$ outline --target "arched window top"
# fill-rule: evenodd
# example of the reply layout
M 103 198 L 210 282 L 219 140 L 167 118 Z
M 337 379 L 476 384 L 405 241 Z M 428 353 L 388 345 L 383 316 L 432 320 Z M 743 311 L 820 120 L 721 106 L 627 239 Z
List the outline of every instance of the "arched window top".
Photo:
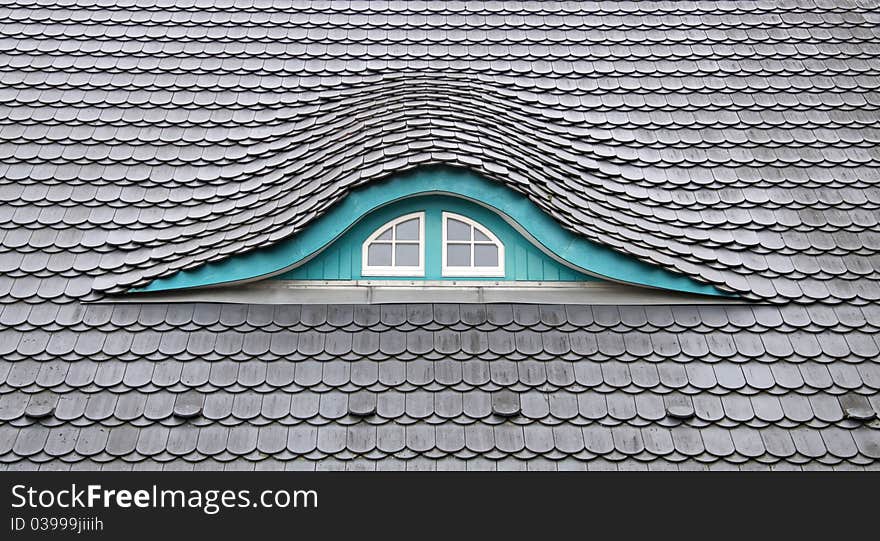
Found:
M 488 229 L 474 220 L 461 215 L 449 212 L 442 212 L 442 276 L 447 277 L 505 277 L 504 263 L 505 259 L 503 243 Z
M 424 244 L 424 212 L 418 212 L 401 216 L 381 226 L 367 238 L 362 247 L 362 275 L 367 276 L 423 276 L 425 267 Z

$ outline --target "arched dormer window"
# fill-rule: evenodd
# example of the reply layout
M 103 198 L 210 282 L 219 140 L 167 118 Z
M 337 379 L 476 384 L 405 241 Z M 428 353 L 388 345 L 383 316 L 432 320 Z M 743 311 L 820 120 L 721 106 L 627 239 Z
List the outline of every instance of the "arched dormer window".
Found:
M 463 216 L 448 212 L 443 212 L 442 275 L 446 277 L 501 277 L 505 276 L 504 265 L 504 245 L 491 231 L 475 221 Z
M 601 246 L 567 230 L 524 197 L 500 185 L 466 173 L 434 170 L 357 189 L 294 237 L 254 251 L 156 280 L 134 292 L 156 293 L 175 290 L 174 298 L 186 288 L 194 291 L 184 298 L 218 302 L 263 302 L 255 291 L 265 289 L 267 303 L 276 303 L 287 297 L 299 303 L 327 302 L 326 292 L 333 292 L 333 299 L 353 303 L 420 302 L 519 302 L 604 303 L 610 297 L 641 303 L 670 303 L 669 292 L 700 296 L 674 299 L 687 303 L 729 302 L 731 297 L 713 287 Z M 412 224 L 397 226 L 414 217 L 418 234 L 412 235 Z M 203 286 L 218 286 L 217 294 Z
M 424 237 L 424 212 L 418 212 L 401 216 L 383 225 L 367 238 L 362 247 L 362 275 L 367 276 L 424 276 Z

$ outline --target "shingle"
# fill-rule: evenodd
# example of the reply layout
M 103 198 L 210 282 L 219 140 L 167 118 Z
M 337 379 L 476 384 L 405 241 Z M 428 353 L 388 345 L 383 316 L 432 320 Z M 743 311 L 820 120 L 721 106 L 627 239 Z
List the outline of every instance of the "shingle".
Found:
M 434 398 L 433 393 L 426 391 L 416 391 L 405 394 L 405 412 L 407 416 L 417 419 L 423 419 L 430 416 L 434 413 Z
M 859 451 L 850 431 L 848 430 L 835 427 L 829 427 L 821 432 L 822 438 L 829 453 L 840 458 L 846 458 L 853 457 Z
M 150 383 L 155 367 L 154 362 L 142 360 L 126 363 L 124 376 L 122 380 L 123 384 L 131 388 L 140 388 Z
M 662 363 L 657 366 L 661 384 L 672 389 L 678 389 L 684 387 L 689 384 L 688 375 L 684 366 L 670 363 Z
M 771 365 L 771 371 L 775 382 L 780 385 L 788 389 L 797 389 L 804 385 L 804 381 L 796 365 L 787 363 L 775 363 Z
M 379 349 L 380 334 L 372 331 L 362 331 L 357 333 L 353 336 L 352 351 L 357 354 L 365 356 L 370 355 L 378 351 Z
M 205 384 L 208 380 L 210 376 L 211 364 L 197 359 L 186 363 L 181 374 L 181 383 L 190 387 L 196 387 Z
M 246 305 L 230 304 L 224 304 L 220 306 L 219 319 L 220 324 L 227 328 L 233 328 L 241 325 L 246 322 L 248 308 Z
M 497 355 L 504 355 L 512 353 L 515 348 L 515 338 L 513 333 L 499 330 L 496 330 L 488 333 L 488 350 Z
M 347 428 L 346 446 L 349 451 L 356 453 L 366 453 L 376 448 L 377 431 L 376 427 L 364 423 L 360 423 Z
M 752 388 L 763 390 L 771 389 L 776 383 L 769 366 L 752 362 L 743 366 L 743 372 L 747 382 Z
M 542 334 L 541 334 L 527 330 L 523 330 L 514 334 L 514 337 L 517 351 L 525 355 L 534 355 L 542 351 L 543 351 Z
M 555 447 L 553 432 L 551 428 L 540 425 L 533 425 L 524 426 L 525 445 L 532 452 L 541 454 L 550 452 Z
M 272 455 L 279 454 L 286 447 L 288 440 L 288 427 L 276 424 L 259 426 L 256 446 L 259 451 L 268 455 Z
M 790 394 L 781 396 L 780 400 L 784 415 L 789 420 L 799 423 L 803 423 L 813 419 L 814 414 L 808 398 L 804 396 Z
M 257 446 L 258 432 L 258 428 L 250 425 L 238 425 L 230 428 L 227 443 L 227 448 L 230 453 L 237 455 L 245 455 L 255 450 Z
M 628 365 L 614 361 L 610 361 L 601 364 L 601 369 L 604 383 L 616 388 L 624 388 L 631 384 L 631 378 Z
M 375 305 L 370 306 L 364 305 L 359 305 L 354 307 L 354 323 L 362 327 L 367 328 L 375 326 L 380 321 L 380 307 Z M 299 310 L 300 306 L 296 306 L 295 309 Z M 276 321 L 277 319 L 277 310 L 276 312 Z
M 736 364 L 725 362 L 720 362 L 714 365 L 715 375 L 719 385 L 727 389 L 734 390 L 740 389 L 746 385 L 746 379 L 740 366 Z
M 94 421 L 98 421 L 106 419 L 113 415 L 118 396 L 110 393 L 97 393 L 89 396 L 87 401 L 84 413 L 87 418 Z
M 103 451 L 107 442 L 109 435 L 109 429 L 98 425 L 91 425 L 80 429 L 79 436 L 75 448 L 76 452 L 84 456 L 93 456 Z
M 192 319 L 194 324 L 201 326 L 206 327 L 216 323 L 219 321 L 221 305 L 217 304 L 195 304 Z
M 245 336 L 244 334 L 232 331 L 227 331 L 218 334 L 214 346 L 214 351 L 223 356 L 231 356 L 241 354 Z
M 201 356 L 214 352 L 217 338 L 217 335 L 213 333 L 203 332 L 195 332 L 191 333 L 188 333 L 187 350 L 190 354 Z
M 117 401 L 114 416 L 118 419 L 128 421 L 141 417 L 144 413 L 147 399 L 147 395 L 132 392 L 121 395 Z
M 783 419 L 784 415 L 780 401 L 776 396 L 761 394 L 751 398 L 752 408 L 757 418 L 767 422 L 777 422 Z
M 598 349 L 603 355 L 613 358 L 618 357 L 626 352 L 623 340 L 620 335 L 610 332 L 602 332 L 597 335 Z M 571 346 L 576 352 L 574 344 Z
M 138 436 L 139 428 L 128 425 L 123 425 L 111 428 L 106 445 L 107 452 L 115 456 L 123 456 L 128 454 L 135 450 L 138 440 Z
M 421 453 L 428 451 L 434 447 L 435 443 L 434 426 L 423 424 L 408 425 L 405 430 L 406 446 L 410 450 Z
M 696 456 L 702 453 L 705 449 L 699 429 L 692 427 L 683 425 L 679 425 L 670 429 L 673 441 L 676 451 L 687 456 Z
M 642 437 L 646 451 L 658 456 L 664 456 L 672 453 L 675 449 L 671 432 L 667 428 L 655 426 L 650 426 L 641 429 Z M 586 427 L 583 433 L 587 433 Z
M 512 385 L 518 381 L 519 376 L 516 363 L 511 361 L 503 360 L 498 360 L 489 364 L 489 370 L 491 382 L 503 387 Z
M 487 316 L 487 321 L 491 324 L 499 327 L 503 327 L 513 322 L 514 317 L 513 312 L 513 307 L 509 305 L 497 305 L 491 304 L 486 306 Z
M 406 307 L 401 305 L 382 305 L 379 309 L 381 323 L 390 327 L 394 327 L 403 324 L 406 320 Z M 435 313 L 435 320 L 439 321 L 438 317 L 443 309 L 438 309 Z
M 151 383 L 160 387 L 169 387 L 179 382 L 180 380 L 184 364 L 168 360 L 161 363 L 157 363 L 153 370 Z
M 469 330 L 460 333 L 461 352 L 462 351 L 470 355 L 479 355 L 485 353 L 489 347 L 487 333 L 481 331 Z M 454 347 L 454 343 L 445 342 L 439 346 L 446 350 Z
M 792 456 L 796 451 L 794 443 L 790 435 L 787 430 L 776 427 L 768 427 L 760 431 L 762 440 L 767 451 L 774 456 L 786 458 Z
M 590 333 L 581 332 L 570 335 L 570 342 L 572 352 L 583 357 L 589 357 L 595 354 L 599 349 L 597 338 L 594 334 Z
M 20 430 L 13 446 L 12 450 L 16 455 L 26 457 L 34 455 L 42 451 L 45 446 L 49 433 L 49 428 L 41 426 L 32 426 L 25 430 Z
M 547 373 L 546 368 L 548 363 L 537 361 L 521 361 L 516 364 L 518 375 L 518 380 L 526 385 L 535 386 L 545 383 L 547 380 Z
M 174 415 L 183 419 L 192 419 L 202 414 L 205 407 L 209 405 L 207 414 L 212 417 L 216 416 L 215 406 L 216 399 L 224 395 L 210 395 L 210 406 L 206 401 L 204 395 L 194 392 L 187 392 L 174 397 L 172 409 Z M 172 395 L 167 395 L 161 404 L 155 404 L 156 409 L 164 413 L 172 399 Z
M 715 372 L 712 366 L 701 363 L 690 363 L 685 366 L 685 371 L 687 375 L 688 383 L 700 389 L 710 389 L 716 386 L 718 383 Z
M 747 397 L 736 395 L 726 395 L 721 398 L 725 413 L 727 417 L 735 421 L 744 422 L 751 420 L 755 415 L 753 408 L 753 404 Z
M 549 395 L 549 400 L 550 412 L 552 416 L 558 419 L 571 419 L 577 416 L 579 411 L 578 395 L 571 393 L 558 391 Z
M 348 402 L 348 411 L 351 415 L 359 417 L 366 417 L 375 414 L 377 406 L 377 399 L 376 394 L 368 391 L 358 391 L 350 396 Z
M 635 400 L 631 395 L 613 393 L 606 396 L 606 401 L 608 409 L 608 414 L 615 419 L 623 421 L 630 420 L 637 416 Z
M 323 333 L 312 331 L 308 331 L 299 335 L 298 339 L 297 350 L 300 354 L 311 357 L 321 354 L 324 350 L 325 346 L 325 341 L 326 335 Z
M 521 410 L 519 394 L 508 390 L 502 390 L 492 394 L 492 412 L 501 417 L 512 417 L 518 415 Z
M 753 458 L 758 457 L 764 454 L 765 450 L 760 431 L 746 427 L 737 427 L 732 429 L 730 433 L 737 452 L 747 457 Z
M 858 421 L 868 421 L 877 417 L 877 413 L 872 406 L 866 397 L 852 393 L 847 394 L 839 397 L 840 404 L 846 418 Z
M 654 394 L 644 393 L 639 394 L 634 397 L 636 413 L 640 418 L 647 420 L 656 421 L 662 419 L 666 414 L 664 402 L 661 396 Z
M 447 329 L 443 329 L 434 334 L 434 347 L 440 354 L 453 354 L 459 352 L 462 346 L 461 335 L 459 332 Z
M 252 419 L 260 415 L 262 403 L 262 395 L 253 393 L 242 393 L 234 396 L 232 404 L 232 408 L 231 412 L 233 416 L 239 419 Z
M 644 451 L 644 444 L 641 432 L 638 428 L 622 425 L 611 428 L 611 433 L 615 449 L 618 451 L 627 455 L 634 455 Z
M 395 453 L 400 451 L 405 448 L 406 442 L 406 438 L 405 427 L 398 425 L 389 425 L 382 425 L 377 428 L 377 443 L 376 447 L 380 450 L 386 453 Z
M 0 396 L 0 420 L 6 421 L 16 419 L 24 415 L 30 396 L 24 393 L 17 392 L 7 394 Z
M 880 458 L 880 444 L 876 436 L 876 432 L 866 428 L 859 428 L 852 431 L 852 435 L 860 453 L 863 455 L 872 459 L 876 459 Z
M 270 335 L 266 333 L 249 332 L 244 337 L 242 345 L 242 352 L 248 355 L 256 357 L 264 354 L 269 350 L 270 344 Z
M 7 424 L 0 426 L 0 450 L 4 455 L 10 451 L 11 451 L 18 435 L 20 429 Z
M 50 428 L 43 451 L 52 456 L 60 457 L 69 454 L 74 450 L 77 442 L 80 428 L 66 424 L 58 427 Z
M 436 426 L 435 437 L 436 447 L 443 452 L 454 453 L 462 450 L 465 446 L 465 427 L 452 424 L 444 424 Z
M 289 427 L 287 443 L 287 449 L 291 452 L 298 455 L 308 454 L 316 449 L 317 443 L 318 427 L 307 425 L 298 425 Z
M 166 446 L 167 451 L 174 455 L 181 456 L 189 454 L 195 450 L 200 436 L 200 429 L 196 426 L 187 424 L 178 427 L 172 428 L 169 433 Z
M 217 455 L 226 450 L 229 436 L 229 428 L 217 424 L 200 428 L 197 441 L 196 448 L 200 453 L 210 456 Z

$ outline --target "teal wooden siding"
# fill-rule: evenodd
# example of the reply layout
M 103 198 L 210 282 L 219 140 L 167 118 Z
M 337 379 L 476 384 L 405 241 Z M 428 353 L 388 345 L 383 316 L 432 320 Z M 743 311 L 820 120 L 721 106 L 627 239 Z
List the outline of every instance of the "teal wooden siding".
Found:
M 518 232 L 496 213 L 482 206 L 461 198 L 444 195 L 426 195 L 406 199 L 389 204 L 365 216 L 317 256 L 299 267 L 275 277 L 286 280 L 356 280 L 360 279 L 423 280 L 558 281 L 581 281 L 596 280 L 592 276 L 576 271 L 552 259 Z M 454 212 L 475 220 L 494 233 L 505 246 L 505 277 L 464 277 L 446 278 L 441 275 L 442 239 L 442 211 Z M 425 212 L 425 277 L 362 276 L 360 272 L 362 263 L 362 243 L 376 230 L 395 218 L 414 212 Z

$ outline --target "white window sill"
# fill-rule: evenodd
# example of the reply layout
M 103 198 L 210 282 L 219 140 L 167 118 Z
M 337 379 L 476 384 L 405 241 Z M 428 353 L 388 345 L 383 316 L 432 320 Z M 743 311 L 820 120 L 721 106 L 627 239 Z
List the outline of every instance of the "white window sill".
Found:
M 730 297 L 717 297 L 646 288 L 607 282 L 553 282 L 453 281 L 400 280 L 314 281 L 270 280 L 220 287 L 163 292 L 129 294 L 106 299 L 101 302 L 204 302 L 270 304 L 384 304 L 421 303 L 519 303 L 542 304 L 642 305 L 719 304 L 740 304 L 744 302 Z

